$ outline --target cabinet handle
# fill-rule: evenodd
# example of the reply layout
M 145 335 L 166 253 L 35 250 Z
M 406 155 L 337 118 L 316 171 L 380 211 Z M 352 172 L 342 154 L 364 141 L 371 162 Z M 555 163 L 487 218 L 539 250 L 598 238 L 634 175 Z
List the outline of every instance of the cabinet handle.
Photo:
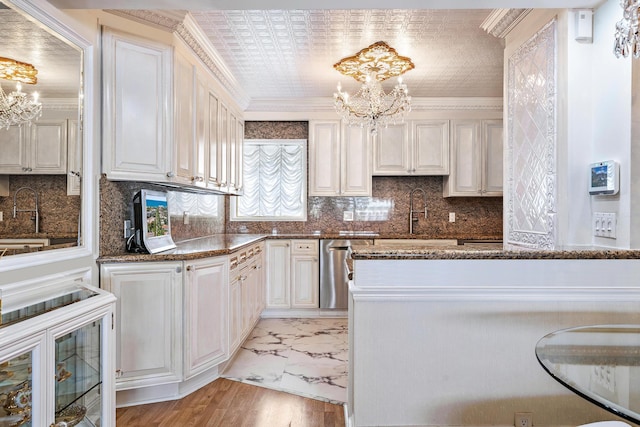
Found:
M 290 246 L 287 242 L 287 244 L 285 244 L 285 247 L 289 247 Z

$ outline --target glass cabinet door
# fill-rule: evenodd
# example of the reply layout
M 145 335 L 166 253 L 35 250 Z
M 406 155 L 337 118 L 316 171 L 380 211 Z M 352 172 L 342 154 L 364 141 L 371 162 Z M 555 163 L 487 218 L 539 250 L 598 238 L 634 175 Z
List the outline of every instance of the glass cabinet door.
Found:
M 32 351 L 28 351 L 0 363 L 0 410 L 0 426 L 32 426 L 32 386 L 33 382 L 32 363 L 33 356 Z
M 102 375 L 101 368 L 101 345 L 102 323 L 99 319 L 81 327 L 69 333 L 59 336 L 55 340 L 55 367 L 56 371 L 55 398 L 55 426 L 64 426 L 68 427 L 77 425 L 88 426 L 100 426 L 102 409 L 101 398 Z

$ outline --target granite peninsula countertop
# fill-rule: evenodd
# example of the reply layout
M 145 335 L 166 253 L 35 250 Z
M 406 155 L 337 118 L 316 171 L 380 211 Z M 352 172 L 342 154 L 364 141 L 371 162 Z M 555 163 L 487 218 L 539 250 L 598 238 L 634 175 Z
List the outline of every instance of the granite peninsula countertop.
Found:
M 619 250 L 572 248 L 557 250 L 502 250 L 502 244 L 461 245 L 433 246 L 424 245 L 414 246 L 409 243 L 403 246 L 379 244 L 366 246 L 362 245 L 353 245 L 351 257 L 355 260 L 430 259 L 434 260 L 477 259 L 596 259 L 640 259 L 640 250 Z

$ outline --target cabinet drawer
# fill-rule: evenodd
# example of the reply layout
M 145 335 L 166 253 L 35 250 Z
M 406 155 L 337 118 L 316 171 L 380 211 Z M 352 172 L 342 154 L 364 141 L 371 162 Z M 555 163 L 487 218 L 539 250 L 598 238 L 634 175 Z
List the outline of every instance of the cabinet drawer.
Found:
M 292 240 L 292 254 L 310 254 L 317 255 L 318 253 L 319 244 L 318 240 Z

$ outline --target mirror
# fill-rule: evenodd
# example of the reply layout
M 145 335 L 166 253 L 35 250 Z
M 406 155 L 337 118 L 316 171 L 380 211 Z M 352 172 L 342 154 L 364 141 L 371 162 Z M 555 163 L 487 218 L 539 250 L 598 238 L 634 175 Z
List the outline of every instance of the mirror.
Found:
M 0 257 L 82 245 L 80 221 L 82 204 L 80 187 L 82 172 L 82 76 L 83 50 L 51 29 L 20 10 L 0 0 L 0 56 L 31 64 L 38 70 L 37 83 L 33 85 L 23 84 L 22 91 L 30 95 L 37 90 L 42 106 L 42 115 L 31 124 L 0 129 Z M 16 82 L 0 79 L 0 85 L 6 94 L 16 89 Z

